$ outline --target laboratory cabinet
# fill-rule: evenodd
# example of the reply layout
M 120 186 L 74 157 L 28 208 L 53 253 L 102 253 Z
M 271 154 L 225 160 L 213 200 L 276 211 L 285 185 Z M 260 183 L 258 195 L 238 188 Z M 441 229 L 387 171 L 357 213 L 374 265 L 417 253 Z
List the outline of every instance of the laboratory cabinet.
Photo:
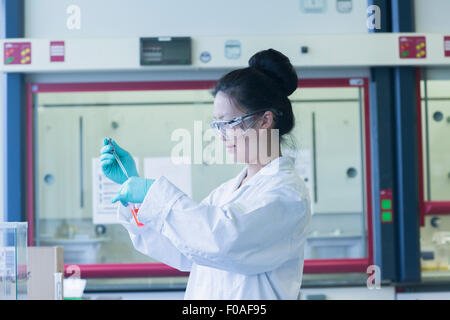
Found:
M 163 175 L 196 201 L 201 202 L 214 188 L 237 175 L 245 165 L 232 162 L 209 124 L 212 119 L 213 99 L 211 91 L 216 81 L 93 83 L 29 83 L 27 113 L 32 134 L 27 142 L 28 148 L 35 151 L 29 159 L 27 175 L 34 201 L 27 211 L 31 231 L 30 245 L 63 245 L 66 267 L 75 265 L 81 269 L 81 277 L 96 278 L 171 277 L 188 275 L 172 269 L 136 251 L 133 247 L 126 230 L 117 222 L 116 209 L 110 202 L 120 186 L 105 178 L 98 163 L 104 137 L 112 137 L 134 156 L 140 175 L 154 178 Z M 337 78 L 333 79 L 303 79 L 299 81 L 299 88 L 290 96 L 296 121 L 295 127 L 282 146 L 282 153 L 296 158 L 296 169 L 310 191 L 313 216 L 305 250 L 305 273 L 330 272 L 339 263 L 338 272 L 364 272 L 372 261 L 372 217 L 369 150 L 370 140 L 369 132 L 368 79 Z

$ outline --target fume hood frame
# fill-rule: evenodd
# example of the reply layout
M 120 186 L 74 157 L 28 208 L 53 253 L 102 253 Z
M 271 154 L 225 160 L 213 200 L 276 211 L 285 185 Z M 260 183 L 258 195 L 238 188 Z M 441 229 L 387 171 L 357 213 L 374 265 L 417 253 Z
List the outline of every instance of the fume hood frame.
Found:
M 35 224 L 34 217 L 35 209 L 34 162 L 34 139 L 33 98 L 36 93 L 52 92 L 56 93 L 67 92 L 121 91 L 160 90 L 203 90 L 212 88 L 216 81 L 165 81 L 161 82 L 106 82 L 84 83 L 27 83 L 26 118 L 26 175 L 27 219 L 29 223 L 28 245 L 33 247 L 35 236 Z M 299 88 L 335 88 L 358 87 L 364 89 L 364 151 L 364 157 L 366 172 L 364 191 L 366 199 L 367 257 L 355 259 L 330 259 L 304 260 L 304 273 L 316 274 L 325 273 L 366 273 L 369 266 L 373 264 L 373 226 L 372 218 L 373 214 L 371 152 L 369 89 L 369 78 L 332 78 L 328 79 L 299 79 Z M 112 263 L 108 264 L 84 264 L 76 265 L 79 269 L 81 278 L 115 278 L 138 277 L 170 277 L 187 276 L 188 272 L 181 272 L 162 263 Z M 65 265 L 65 277 L 72 276 L 73 265 Z

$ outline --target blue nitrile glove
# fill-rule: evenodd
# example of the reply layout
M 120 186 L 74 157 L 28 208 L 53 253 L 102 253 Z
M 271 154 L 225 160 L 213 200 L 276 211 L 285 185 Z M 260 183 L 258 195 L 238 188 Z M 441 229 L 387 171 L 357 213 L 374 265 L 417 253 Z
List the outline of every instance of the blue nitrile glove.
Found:
M 108 144 L 108 140 L 106 137 L 103 141 L 103 145 L 104 145 L 100 151 L 101 155 L 100 159 L 103 172 L 107 178 L 119 184 L 123 184 L 127 179 L 126 175 L 123 172 L 115 158 L 112 153 L 112 148 L 110 144 Z M 121 161 L 127 172 L 130 177 L 139 177 L 137 170 L 135 162 L 133 158 L 130 153 L 123 149 L 112 139 L 111 142 L 115 149 L 116 153 Z
M 149 179 L 138 177 L 132 177 L 126 181 L 122 186 L 116 197 L 112 199 L 112 203 L 119 201 L 126 207 L 128 203 L 142 203 L 150 187 L 154 183 L 155 179 Z

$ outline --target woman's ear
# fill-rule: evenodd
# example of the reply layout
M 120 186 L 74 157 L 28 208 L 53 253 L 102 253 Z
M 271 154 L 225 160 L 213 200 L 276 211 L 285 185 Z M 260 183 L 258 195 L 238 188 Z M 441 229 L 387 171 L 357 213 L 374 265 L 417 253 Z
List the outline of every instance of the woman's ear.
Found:
M 274 114 L 270 111 L 266 111 L 262 117 L 261 129 L 269 129 L 273 128 L 274 122 Z

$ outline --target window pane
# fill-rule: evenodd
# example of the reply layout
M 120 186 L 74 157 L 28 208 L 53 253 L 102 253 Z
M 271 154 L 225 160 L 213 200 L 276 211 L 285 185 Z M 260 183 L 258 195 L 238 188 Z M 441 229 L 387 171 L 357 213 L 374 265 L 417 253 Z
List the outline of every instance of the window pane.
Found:
M 450 201 L 450 142 L 448 138 L 450 134 L 450 80 L 434 75 L 432 80 L 421 80 L 421 93 L 422 101 L 421 106 L 423 157 L 424 196 L 425 201 L 432 201 L 446 202 Z M 420 229 L 421 261 L 422 278 L 426 281 L 442 281 L 442 277 L 447 277 L 450 264 L 450 233 L 450 215 L 425 215 L 425 224 Z M 423 75 L 430 76 L 431 72 L 427 72 Z M 445 69 L 439 71 L 446 73 Z
M 180 143 L 177 133 L 187 132 L 192 139 L 189 148 L 192 163 L 181 177 L 179 187 L 199 202 L 220 184 L 234 177 L 243 168 L 243 164 L 214 163 L 208 156 L 207 148 L 215 140 L 205 135 L 212 117 L 213 98 L 207 90 L 163 90 L 159 91 L 131 91 L 67 93 L 40 93 L 35 95 L 36 115 L 36 172 L 37 241 L 39 245 L 63 245 L 65 250 L 65 262 L 69 264 L 154 262 L 134 249 L 125 228 L 108 220 L 116 213 L 107 206 L 107 189 L 100 183 L 96 166 L 104 137 L 112 137 L 136 158 L 140 174 L 144 176 L 154 163 L 164 163 L 160 158 L 169 158 Z M 364 121 L 363 88 L 301 88 L 290 97 L 296 119 L 296 126 L 291 135 L 296 144 L 296 150 L 289 141 L 283 147 L 283 152 L 297 155 L 297 169 L 310 189 L 314 212 L 311 233 L 308 239 L 305 254 L 305 259 L 356 258 L 366 257 L 366 225 L 364 137 Z M 195 159 L 195 150 L 201 150 L 201 160 Z
M 450 136 L 450 80 L 429 80 L 427 81 L 422 81 L 422 116 L 423 150 L 424 176 L 424 197 L 426 201 L 450 201 L 450 139 L 442 138 Z
M 292 100 L 296 121 L 294 132 L 300 154 L 299 167 L 304 163 L 310 164 L 307 169 L 301 168 L 308 173 L 306 179 L 311 192 L 313 207 L 312 231 L 306 245 L 305 254 L 305 259 L 359 258 L 366 257 L 366 239 L 364 199 L 365 181 L 365 169 L 363 161 L 363 117 L 362 88 L 309 88 L 297 90 Z

